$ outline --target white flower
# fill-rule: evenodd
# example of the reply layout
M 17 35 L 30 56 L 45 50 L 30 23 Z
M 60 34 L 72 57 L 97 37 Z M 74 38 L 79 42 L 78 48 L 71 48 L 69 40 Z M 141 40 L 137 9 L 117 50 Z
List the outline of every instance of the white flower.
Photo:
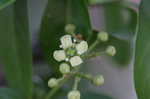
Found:
M 57 50 L 53 52 L 55 53 L 53 55 L 54 59 L 58 61 L 58 62 L 62 61 L 66 59 L 65 51 L 63 50 Z
M 70 60 L 70 62 L 73 67 L 74 67 L 79 65 L 84 62 L 82 60 L 79 56 L 75 56 L 71 58 L 70 58 L 69 62 Z
M 71 47 L 73 45 L 71 36 L 70 35 L 66 35 L 62 37 L 61 37 L 60 41 L 61 40 L 62 47 L 65 49 Z
M 80 43 L 76 45 L 77 53 L 81 55 L 81 54 L 85 53 L 88 49 L 88 45 L 86 41 L 81 41 Z
M 80 99 L 80 92 L 76 90 L 69 92 L 68 97 L 68 99 Z

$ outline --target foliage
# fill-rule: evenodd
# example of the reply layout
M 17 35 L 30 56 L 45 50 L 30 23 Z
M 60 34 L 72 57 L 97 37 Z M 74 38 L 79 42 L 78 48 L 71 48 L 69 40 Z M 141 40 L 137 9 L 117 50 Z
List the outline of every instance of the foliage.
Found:
M 31 99 L 32 95 L 32 61 L 31 44 L 30 40 L 28 22 L 28 18 L 27 1 L 25 0 L 18 0 L 10 6 L 5 8 L 4 9 L 0 11 L 0 54 L 0 58 L 2 63 L 4 64 L 5 70 L 6 80 L 7 78 L 9 87 L 13 88 L 21 94 L 22 94 L 22 99 Z
M 49 66 L 53 70 L 52 74 L 59 76 L 58 70 L 58 63 L 52 58 L 54 50 L 59 47 L 59 38 L 65 34 L 64 27 L 68 24 L 73 24 L 77 27 L 75 33 L 79 36 L 83 35 L 81 38 L 89 43 L 90 47 L 96 40 L 97 35 L 101 30 L 93 30 L 91 23 L 89 12 L 88 6 L 100 6 L 104 8 L 105 25 L 106 25 L 104 30 L 109 33 L 110 37 L 108 42 L 102 42 L 101 46 L 97 46 L 93 52 L 99 52 L 109 45 L 114 45 L 117 50 L 117 54 L 114 60 L 122 66 L 127 65 L 132 59 L 134 55 L 133 64 L 134 62 L 134 81 L 138 99 L 148 99 L 150 96 L 149 94 L 150 90 L 150 75 L 149 71 L 150 69 L 149 62 L 150 58 L 149 45 L 150 25 L 149 0 L 143 0 L 138 11 L 138 5 L 137 5 L 129 1 L 115 0 L 48 0 L 47 6 L 43 14 L 40 30 L 39 37 L 40 46 L 44 57 Z M 33 99 L 33 92 L 40 96 L 39 92 L 43 92 L 45 96 L 48 90 L 47 87 L 37 88 L 39 91 L 33 90 L 32 73 L 32 48 L 30 39 L 31 39 L 29 30 L 28 9 L 28 0 L 0 0 L 0 60 L 2 64 L 3 64 L 8 86 L 10 88 L 0 88 L 0 99 Z M 80 98 L 87 99 L 91 97 L 94 99 L 110 99 L 105 96 L 90 92 L 90 93 L 82 94 L 84 95 Z M 39 96 L 41 99 L 43 99 L 43 95 L 42 97 Z M 81 35 L 77 34 L 81 33 Z
M 150 3 L 150 1 L 148 0 L 143 0 L 140 7 L 139 14 L 139 21 L 137 33 L 136 45 L 135 52 L 135 61 L 134 66 L 135 64 L 134 74 L 135 82 L 135 86 L 137 93 L 138 98 L 141 99 L 146 99 L 150 97 L 150 93 L 149 95 L 150 89 L 150 71 L 149 73 L 150 67 L 149 63 L 150 55 L 150 50 L 149 52 L 150 48 L 149 46 L 150 38 L 149 40 L 150 32 L 149 34 L 150 30 L 150 27 L 149 29 L 150 23 L 150 12 L 149 14 L 150 6 L 149 8 L 148 3 Z

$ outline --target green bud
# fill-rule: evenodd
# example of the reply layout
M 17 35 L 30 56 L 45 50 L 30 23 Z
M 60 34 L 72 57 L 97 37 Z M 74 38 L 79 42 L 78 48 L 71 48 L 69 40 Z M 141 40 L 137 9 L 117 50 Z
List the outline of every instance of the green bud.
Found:
M 98 35 L 98 39 L 102 41 L 103 42 L 104 42 L 108 41 L 109 37 L 109 36 L 107 32 L 99 32 Z
M 57 86 L 58 86 L 58 80 L 55 78 L 51 78 L 48 82 L 48 86 L 51 88 L 53 88 Z
M 74 33 L 76 28 L 75 25 L 71 24 L 67 24 L 69 25 L 66 25 L 65 30 L 65 32 L 70 33 Z
M 106 50 L 106 53 L 111 56 L 114 56 L 116 53 L 116 48 L 113 46 L 108 46 Z
M 77 90 L 72 90 L 74 91 L 70 91 L 68 94 L 68 99 L 80 99 L 80 92 Z
M 62 74 L 66 74 L 70 72 L 70 66 L 66 63 L 62 63 L 59 68 L 59 69 Z
M 93 84 L 97 86 L 102 86 L 100 85 L 104 84 L 104 79 L 102 75 L 96 75 L 98 76 L 94 77 L 93 82 Z

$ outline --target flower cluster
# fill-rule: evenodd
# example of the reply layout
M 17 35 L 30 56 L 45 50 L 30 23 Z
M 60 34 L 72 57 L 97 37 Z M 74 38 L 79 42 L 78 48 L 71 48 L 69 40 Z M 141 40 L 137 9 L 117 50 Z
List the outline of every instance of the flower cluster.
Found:
M 69 77 L 75 77 L 75 84 L 74 82 L 73 90 L 68 93 L 68 99 L 80 99 L 80 91 L 77 90 L 78 83 L 79 83 L 81 78 L 87 79 L 88 80 L 93 84 L 96 86 L 100 86 L 104 83 L 104 79 L 102 75 L 98 75 L 94 77 L 92 75 L 88 74 L 86 74 L 80 73 L 78 69 L 76 68 L 78 67 L 83 63 L 83 59 L 85 56 L 83 55 L 88 55 L 89 53 L 89 56 L 93 56 L 91 52 L 99 43 L 101 40 L 101 42 L 105 42 L 108 41 L 109 37 L 108 33 L 104 32 L 102 32 L 98 33 L 97 38 L 97 40 L 89 47 L 87 42 L 84 40 L 79 39 L 74 35 L 75 27 L 74 25 L 70 24 L 65 27 L 65 30 L 68 34 L 65 35 L 60 38 L 60 42 L 61 42 L 59 50 L 54 51 L 53 56 L 56 61 L 60 62 L 59 70 L 63 75 L 63 77 L 58 79 L 54 78 L 51 78 L 48 82 L 48 86 L 51 88 L 57 87 L 63 80 L 68 78 Z M 116 50 L 114 46 L 108 46 L 105 51 L 106 54 L 112 56 L 113 56 L 116 54 Z M 97 55 L 97 53 L 93 55 L 95 56 L 99 56 L 99 52 Z
M 58 50 L 54 51 L 54 54 L 53 55 L 55 60 L 59 61 L 58 62 L 64 61 L 66 62 L 62 64 L 71 64 L 72 68 L 73 67 L 79 66 L 82 62 L 83 64 L 83 61 L 81 57 L 81 55 L 83 55 L 88 49 L 88 45 L 86 41 L 82 40 L 81 41 L 77 40 L 70 35 L 65 35 L 63 36 L 62 36 L 60 40 L 61 42 L 60 48 L 62 48 L 62 50 Z

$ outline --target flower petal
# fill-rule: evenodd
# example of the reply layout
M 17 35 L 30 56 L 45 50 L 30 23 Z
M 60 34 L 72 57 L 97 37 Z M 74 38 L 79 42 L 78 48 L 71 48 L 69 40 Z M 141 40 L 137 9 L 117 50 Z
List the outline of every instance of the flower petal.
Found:
M 54 52 L 53 56 L 55 60 L 60 61 L 58 62 L 65 60 L 66 56 L 64 50 L 58 50 L 54 51 Z
M 61 40 L 60 38 L 63 49 L 65 49 L 71 47 L 73 45 L 72 40 L 70 35 L 66 35 L 62 37 L 61 36 Z
M 80 55 L 84 53 L 88 50 L 88 43 L 85 41 L 81 41 L 80 43 L 76 45 L 76 48 L 79 55 L 80 53 Z
M 73 68 L 74 67 L 79 65 L 84 62 L 82 60 L 79 56 L 75 56 L 71 58 L 69 59 L 71 60 L 69 60 Z

